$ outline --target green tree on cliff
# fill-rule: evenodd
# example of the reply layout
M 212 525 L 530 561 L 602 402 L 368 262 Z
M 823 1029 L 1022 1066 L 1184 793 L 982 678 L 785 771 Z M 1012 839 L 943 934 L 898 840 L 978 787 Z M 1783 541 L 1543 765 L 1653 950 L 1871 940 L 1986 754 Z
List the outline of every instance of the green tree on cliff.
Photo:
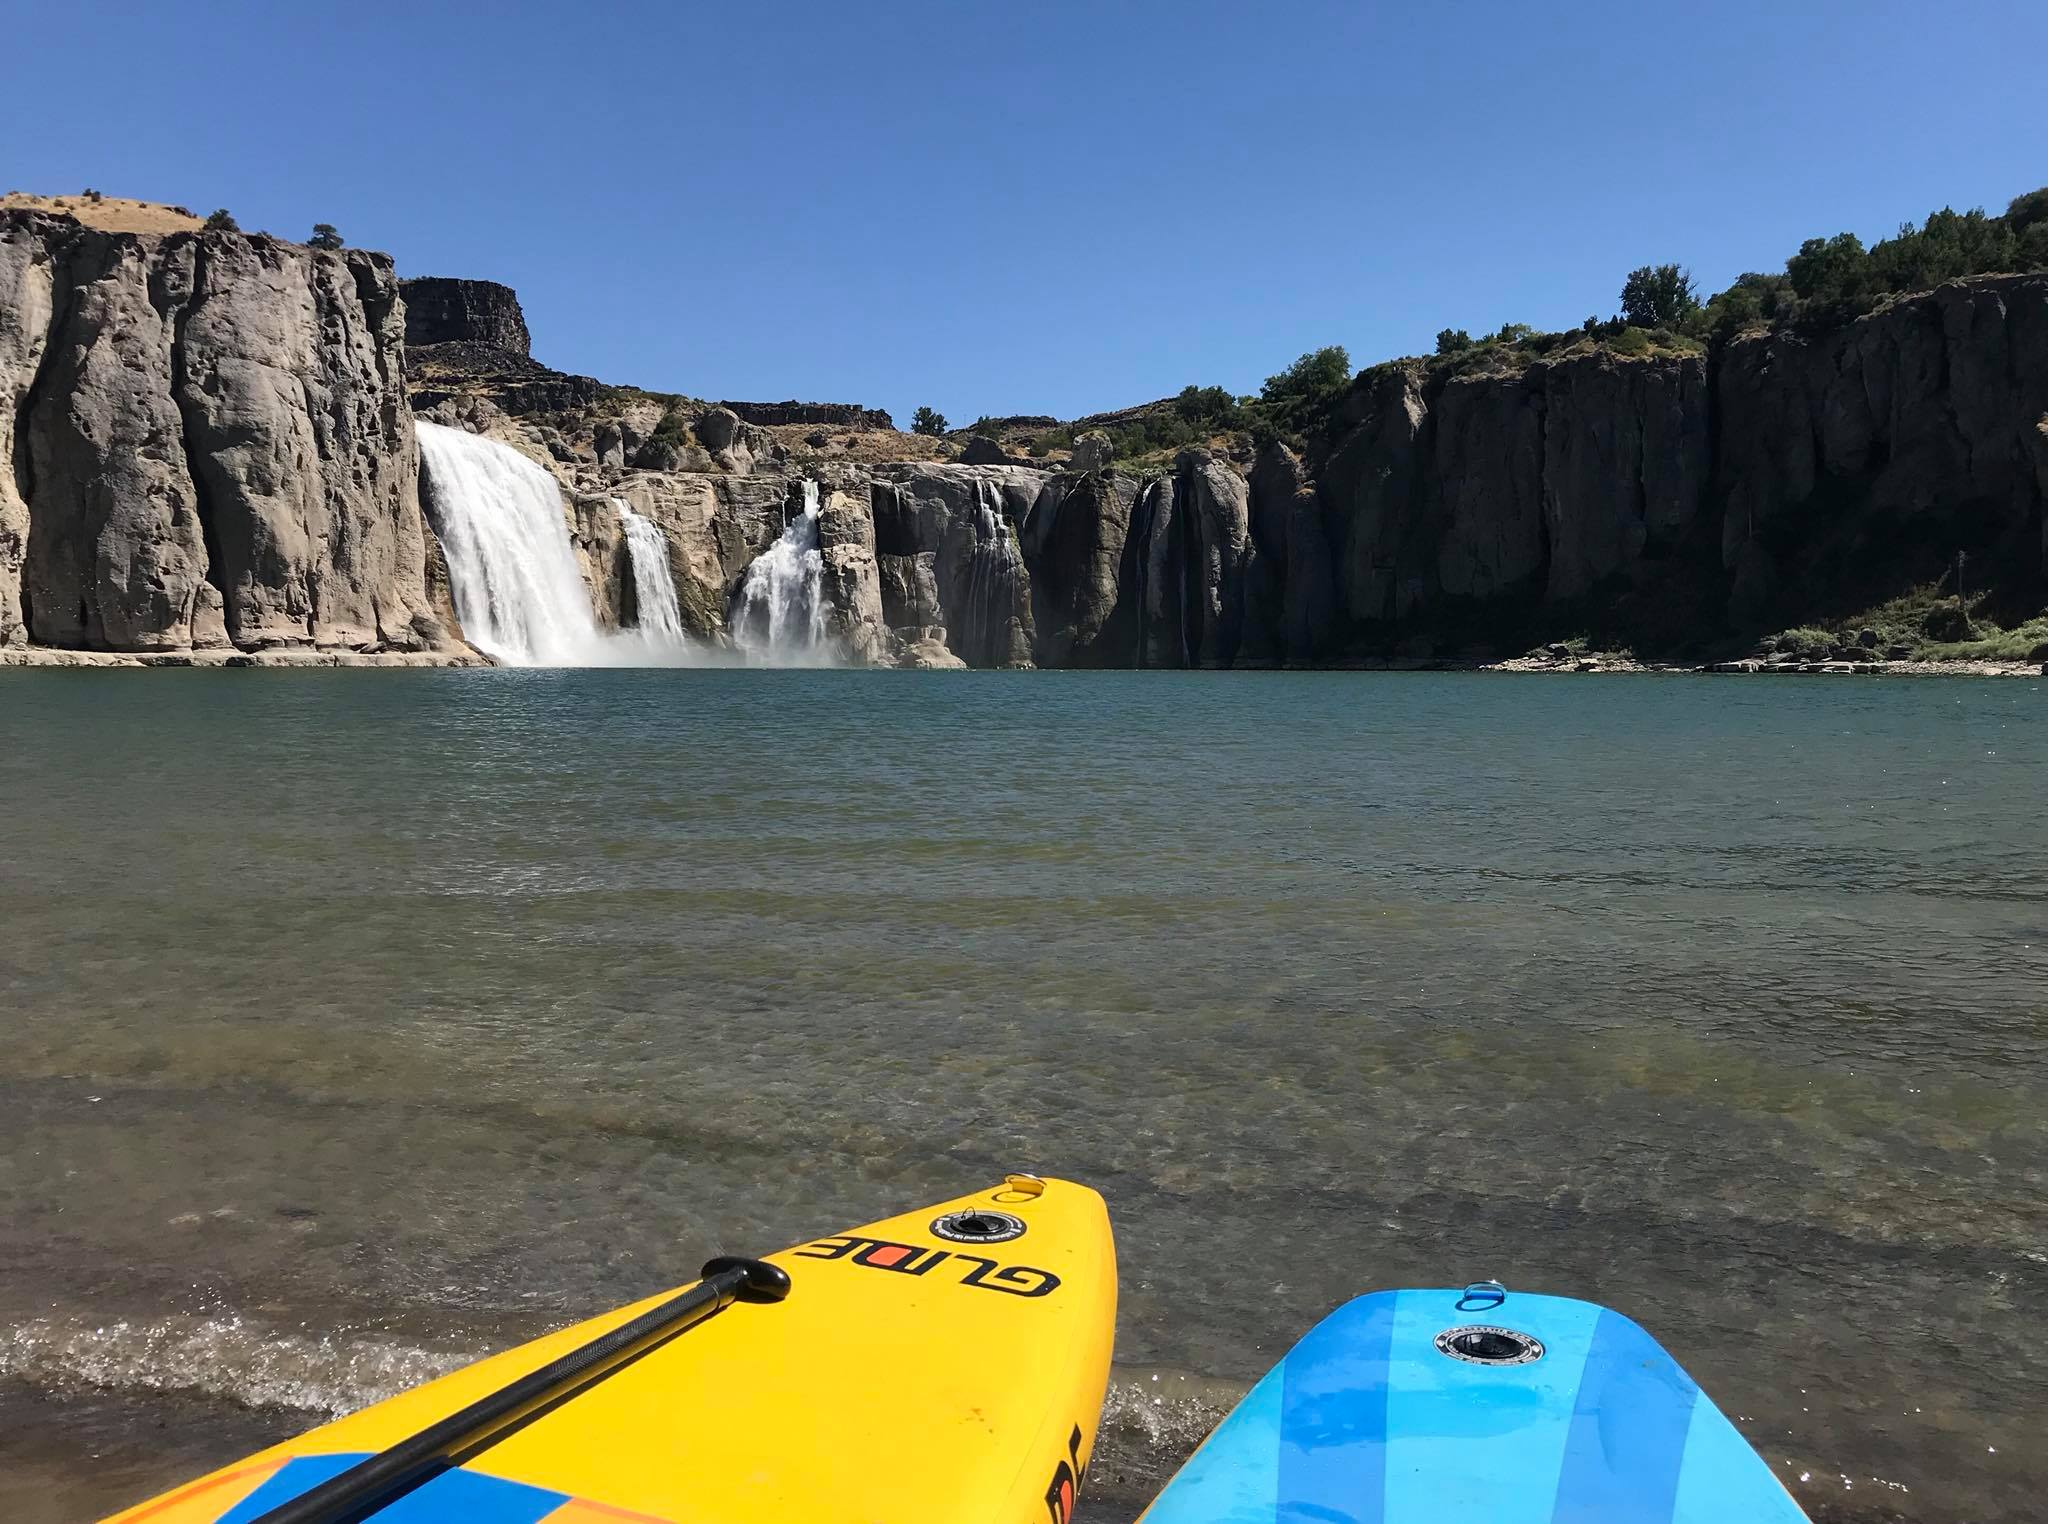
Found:
M 1860 238 L 1852 233 L 1844 232 L 1827 239 L 1816 238 L 1805 240 L 1798 252 L 1787 261 L 1786 272 L 1794 291 L 1802 300 L 1827 302 L 1859 295 L 1869 276 L 1869 256 Z
M 1470 349 L 1475 345 L 1469 331 L 1447 328 L 1439 331 L 1436 337 L 1436 355 L 1443 356 L 1461 352 Z
M 1628 324 L 1645 328 L 1673 328 L 1698 309 L 1700 305 L 1694 281 L 1689 271 L 1675 264 L 1639 267 L 1627 277 L 1621 296 L 1622 315 Z
M 944 416 L 928 406 L 919 406 L 913 415 L 912 433 L 938 438 L 947 432 L 947 421 Z
M 1351 384 L 1352 369 L 1347 350 L 1341 346 L 1328 346 L 1303 355 L 1286 369 L 1264 381 L 1257 408 L 1264 421 L 1284 434 L 1303 436 L 1320 431 L 1330 420 L 1337 400 Z
M 240 232 L 239 226 L 232 214 L 225 207 L 214 211 L 205 220 L 203 226 L 206 231 Z
M 310 248 L 329 251 L 338 251 L 345 247 L 342 237 L 333 225 L 325 223 L 316 223 L 313 228 L 312 233 L 307 241 Z

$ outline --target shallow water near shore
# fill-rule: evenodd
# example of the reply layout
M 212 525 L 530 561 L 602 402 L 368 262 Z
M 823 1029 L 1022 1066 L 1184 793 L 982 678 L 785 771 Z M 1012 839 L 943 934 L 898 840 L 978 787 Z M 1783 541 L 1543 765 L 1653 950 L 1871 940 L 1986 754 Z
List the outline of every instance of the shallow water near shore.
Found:
M 1118 1389 L 1097 1475 L 1134 1496 L 1176 1465 L 1218 1410 L 1316 1318 L 1358 1290 L 1481 1278 L 1615 1304 L 1663 1339 L 1808 1504 L 1921 1521 L 2038 1518 L 2048 1462 L 2034 1435 L 2048 1392 L 2048 952 L 2048 707 L 2032 681 L 1774 683 L 1654 676 L 1571 683 L 1493 674 L 607 672 L 0 672 L 0 1400 L 0 1514 L 79 1518 L 479 1353 L 683 1279 L 711 1252 L 763 1250 L 1032 1169 L 1089 1180 L 1110 1199 L 1123 1270 Z

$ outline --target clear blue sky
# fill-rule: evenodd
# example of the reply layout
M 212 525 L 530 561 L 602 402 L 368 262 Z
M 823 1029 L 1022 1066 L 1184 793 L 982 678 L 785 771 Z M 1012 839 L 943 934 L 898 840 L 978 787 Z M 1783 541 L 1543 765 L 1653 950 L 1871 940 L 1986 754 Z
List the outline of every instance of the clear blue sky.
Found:
M 402 273 L 491 277 L 520 290 L 540 359 L 567 370 L 709 397 L 853 399 L 907 414 L 927 401 L 962 423 L 983 412 L 1078 414 L 1150 399 L 1194 382 L 1247 391 L 1306 348 L 1342 342 L 1358 363 L 1428 348 L 1438 327 L 1565 326 L 1612 310 L 1631 266 L 1676 258 L 1712 290 L 1746 268 L 1777 269 L 1802 237 L 1851 229 L 1871 239 L 1944 204 L 1991 208 L 2048 180 L 2048 4 L 1529 4 L 1303 3 L 717 4 L 158 3 L 67 2 L 13 8 L 0 186 L 49 192 L 85 188 L 235 212 L 243 225 L 302 237 L 316 219 L 396 256 Z

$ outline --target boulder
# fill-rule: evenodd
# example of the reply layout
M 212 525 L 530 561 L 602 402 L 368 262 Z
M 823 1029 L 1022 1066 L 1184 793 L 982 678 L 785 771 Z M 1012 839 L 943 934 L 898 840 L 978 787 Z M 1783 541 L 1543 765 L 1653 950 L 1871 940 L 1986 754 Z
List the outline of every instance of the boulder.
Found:
M 977 434 L 970 437 L 959 458 L 961 463 L 967 465 L 1004 465 L 1013 463 L 1007 453 L 997 441 L 984 435 Z
M 741 420 L 731 410 L 720 407 L 710 409 L 696 419 L 693 427 L 700 444 L 713 454 L 730 449 L 740 438 Z
M 1094 472 L 1106 469 L 1114 457 L 1115 449 L 1111 436 L 1105 431 L 1098 429 L 1086 431 L 1074 439 L 1071 451 L 1071 469 L 1077 472 Z

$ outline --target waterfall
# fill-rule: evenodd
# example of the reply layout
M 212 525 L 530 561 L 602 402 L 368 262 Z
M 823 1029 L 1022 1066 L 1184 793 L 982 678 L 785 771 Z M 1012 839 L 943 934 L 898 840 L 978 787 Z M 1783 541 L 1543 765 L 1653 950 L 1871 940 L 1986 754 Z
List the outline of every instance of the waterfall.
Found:
M 749 565 L 728 619 L 735 644 L 751 664 L 793 666 L 830 664 L 834 656 L 826 632 L 822 583 L 823 559 L 819 541 L 820 492 L 818 482 L 806 478 L 802 484 L 803 512 L 787 524 L 776 542 Z
M 1001 486 L 976 477 L 976 505 L 975 539 L 971 555 L 965 627 L 962 632 L 961 655 L 975 666 L 997 666 L 1010 658 L 1008 628 L 1013 609 L 1018 553 L 1001 511 Z
M 551 474 L 505 444 L 420 420 L 417 430 L 458 617 L 469 642 L 509 666 L 694 666 L 712 663 L 712 653 L 691 641 L 684 629 L 663 530 L 614 498 L 632 565 L 638 613 L 636 630 L 613 632 L 599 626 L 565 517 L 560 488 Z
M 510 666 L 567 666 L 592 664 L 602 641 L 570 538 L 559 488 L 551 474 L 505 445 L 421 420 L 416 429 L 438 512 L 437 527 L 446 556 L 457 614 L 470 643 Z
M 682 647 L 689 641 L 681 620 L 679 601 L 671 570 L 666 536 L 656 524 L 637 513 L 623 501 L 614 497 L 613 504 L 620 518 L 633 573 L 638 631 L 643 641 L 655 646 Z

